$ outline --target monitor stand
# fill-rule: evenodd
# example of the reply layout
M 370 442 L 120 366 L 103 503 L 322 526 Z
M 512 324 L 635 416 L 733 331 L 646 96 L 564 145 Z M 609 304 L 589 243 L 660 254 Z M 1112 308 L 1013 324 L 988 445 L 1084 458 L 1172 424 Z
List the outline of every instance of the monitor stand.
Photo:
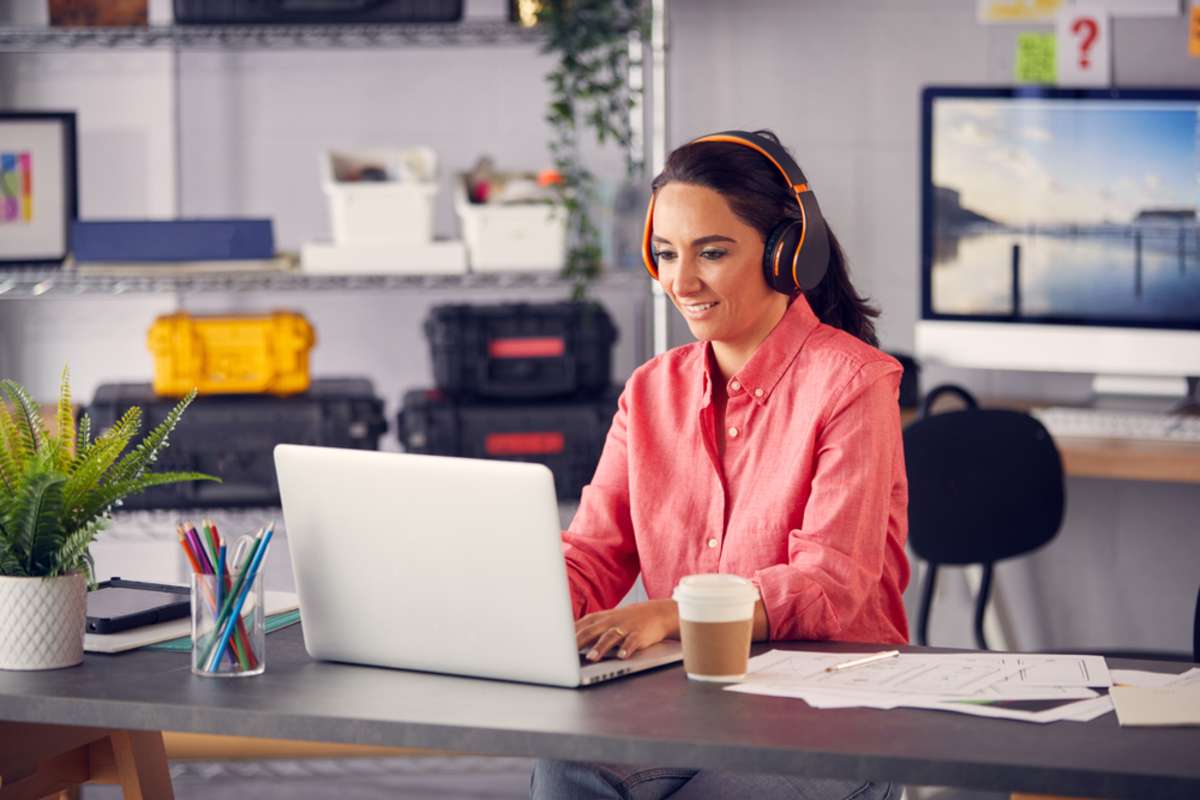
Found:
M 1092 382 L 1092 406 L 1096 408 L 1157 413 L 1200 414 L 1200 378 L 1194 376 L 1186 377 L 1165 377 L 1129 376 L 1096 374 Z

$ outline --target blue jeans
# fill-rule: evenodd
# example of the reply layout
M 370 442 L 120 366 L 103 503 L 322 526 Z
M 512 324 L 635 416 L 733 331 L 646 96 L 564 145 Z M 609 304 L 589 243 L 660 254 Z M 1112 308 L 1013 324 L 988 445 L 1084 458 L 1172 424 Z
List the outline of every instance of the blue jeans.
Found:
M 595 764 L 542 759 L 536 763 L 531 780 L 531 800 L 691 800 L 710 800 L 745 797 L 760 800 L 894 800 L 901 794 L 892 784 L 809 778 L 798 776 L 611 764 Z

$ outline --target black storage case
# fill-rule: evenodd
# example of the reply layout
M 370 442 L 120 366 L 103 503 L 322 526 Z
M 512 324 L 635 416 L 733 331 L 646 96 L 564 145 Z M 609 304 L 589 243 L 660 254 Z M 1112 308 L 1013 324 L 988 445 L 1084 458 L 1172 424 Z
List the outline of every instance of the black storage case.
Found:
M 362 24 L 379 23 L 388 24 L 411 23 L 452 22 L 461 20 L 463 15 L 463 0 L 174 0 L 174 20 L 181 24 Z
M 564 302 L 543 304 L 443 305 L 433 307 L 423 326 L 431 348 L 436 387 L 453 398 L 470 399 L 540 400 L 558 397 L 595 397 L 609 390 L 612 348 L 618 331 L 603 306 L 595 303 Z
M 437 390 L 422 389 L 406 392 L 398 419 L 398 437 L 407 452 L 542 463 L 554 472 L 556 492 L 560 499 L 578 499 L 583 486 L 591 481 L 616 409 L 621 386 L 611 386 L 590 398 L 541 403 L 500 404 L 452 400 Z
M 157 509 L 256 506 L 274 506 L 280 503 L 273 456 L 275 444 L 288 443 L 375 450 L 386 427 L 382 402 L 367 379 L 327 379 L 314 380 L 308 392 L 286 397 L 267 395 L 200 395 L 190 405 L 155 465 L 155 471 L 199 471 L 222 478 L 222 482 L 196 481 L 159 486 L 125 499 L 124 509 Z M 91 416 L 94 435 L 111 426 L 130 406 L 141 406 L 143 413 L 143 433 L 162 421 L 178 400 L 155 396 L 150 384 L 106 384 L 98 387 L 92 403 L 85 411 Z

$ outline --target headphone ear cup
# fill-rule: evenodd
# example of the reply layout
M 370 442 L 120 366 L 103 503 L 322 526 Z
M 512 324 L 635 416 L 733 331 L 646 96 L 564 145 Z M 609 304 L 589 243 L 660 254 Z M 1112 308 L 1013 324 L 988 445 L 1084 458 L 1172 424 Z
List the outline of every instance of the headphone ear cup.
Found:
M 802 291 L 808 291 L 820 284 L 829 266 L 830 254 L 830 245 L 825 223 L 815 196 L 809 191 L 802 194 L 800 198 L 806 220 L 804 242 L 796 265 L 794 282 L 791 273 L 788 277 L 793 286 Z M 788 267 L 789 273 L 791 266 L 789 261 Z
M 789 295 L 793 294 L 797 289 L 792 276 L 792 260 L 804 230 L 804 222 L 796 219 L 785 219 L 774 227 L 769 234 L 765 243 L 763 262 L 764 276 L 769 286 L 776 291 Z
M 642 237 L 642 257 L 643 265 L 653 279 L 658 280 L 657 260 L 651 240 L 653 215 L 655 206 L 655 196 L 652 191 L 649 199 Z

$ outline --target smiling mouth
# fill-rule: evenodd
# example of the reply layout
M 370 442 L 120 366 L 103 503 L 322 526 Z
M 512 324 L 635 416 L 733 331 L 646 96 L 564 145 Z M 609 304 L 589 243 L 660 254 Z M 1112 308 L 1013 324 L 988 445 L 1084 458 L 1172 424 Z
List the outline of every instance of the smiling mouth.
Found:
M 701 316 L 720 303 L 715 301 L 714 302 L 686 304 L 681 304 L 681 308 L 686 315 L 696 317 Z

